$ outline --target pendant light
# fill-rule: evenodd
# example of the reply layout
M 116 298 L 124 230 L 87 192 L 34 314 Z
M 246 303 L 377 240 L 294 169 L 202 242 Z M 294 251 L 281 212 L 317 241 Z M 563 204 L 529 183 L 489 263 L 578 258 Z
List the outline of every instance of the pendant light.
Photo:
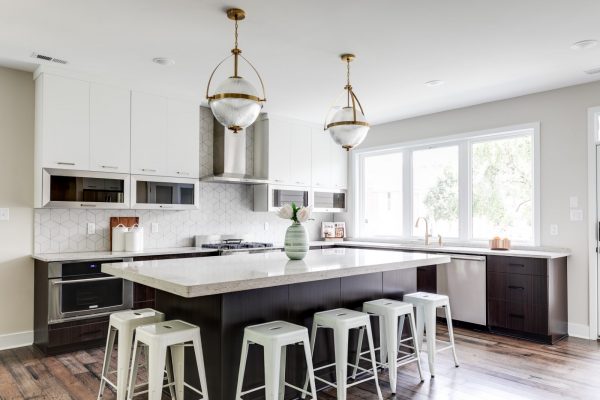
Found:
M 237 133 L 252 124 L 257 118 L 262 108 L 263 104 L 266 100 L 263 82 L 255 67 L 244 57 L 241 55 L 242 51 L 238 47 L 238 22 L 245 18 L 245 13 L 242 9 L 233 8 L 226 11 L 228 19 L 235 21 L 235 26 L 234 47 L 231 51 L 232 54 L 220 62 L 211 73 L 207 87 L 206 96 L 213 114 L 219 123 L 235 133 Z M 211 82 L 215 73 L 220 66 L 231 57 L 233 57 L 233 75 L 226 79 L 217 87 L 211 96 L 210 89 Z M 249 81 L 238 75 L 238 68 L 240 59 L 244 60 L 252 69 L 258 77 L 262 90 L 262 99 L 257 90 Z
M 367 121 L 361 104 L 354 92 L 350 82 L 350 63 L 357 57 L 352 54 L 343 54 L 341 57 L 342 61 L 346 63 L 347 71 L 347 82 L 342 95 L 346 98 L 345 105 L 341 106 L 334 105 L 329 112 L 325 124 L 325 128 L 330 134 L 335 143 L 339 144 L 348 151 L 363 142 L 370 128 L 369 124 Z

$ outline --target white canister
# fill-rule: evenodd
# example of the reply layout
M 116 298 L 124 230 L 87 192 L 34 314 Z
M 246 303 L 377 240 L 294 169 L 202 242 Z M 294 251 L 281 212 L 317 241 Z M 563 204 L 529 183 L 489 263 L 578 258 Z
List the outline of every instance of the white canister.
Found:
M 116 252 L 120 252 L 125 251 L 125 235 L 127 231 L 128 233 L 128 228 L 123 225 L 124 224 L 120 224 L 112 228 L 112 251 Z
M 139 252 L 143 251 L 144 233 L 144 229 L 136 224 L 132 227 L 129 230 L 125 235 L 125 250 L 129 252 Z

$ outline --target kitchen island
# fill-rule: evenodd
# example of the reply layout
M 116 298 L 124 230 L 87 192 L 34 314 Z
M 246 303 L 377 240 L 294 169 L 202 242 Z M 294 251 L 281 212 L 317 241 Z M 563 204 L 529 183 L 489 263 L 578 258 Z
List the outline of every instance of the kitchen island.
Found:
M 284 253 L 243 254 L 224 257 L 208 257 L 106 264 L 101 267 L 103 272 L 157 289 L 156 308 L 166 314 L 168 319 L 180 319 L 197 325 L 201 328 L 210 399 L 234 399 L 244 326 L 275 320 L 285 320 L 310 328 L 314 312 L 340 307 L 358 308 L 366 301 L 383 297 L 402 299 L 404 293 L 416 291 L 416 268 L 448 263 L 450 258 L 444 255 L 356 249 L 333 248 L 310 251 L 303 261 L 289 261 Z M 262 350 L 258 347 L 249 352 L 245 389 L 263 384 Z M 290 347 L 288 351 L 286 374 L 288 381 L 296 385 L 303 384 L 304 372 L 302 350 Z M 333 361 L 333 343 L 323 329 L 314 361 L 316 367 Z M 186 379 L 193 383 L 197 382 L 193 365 L 193 356 L 191 352 L 186 357 Z

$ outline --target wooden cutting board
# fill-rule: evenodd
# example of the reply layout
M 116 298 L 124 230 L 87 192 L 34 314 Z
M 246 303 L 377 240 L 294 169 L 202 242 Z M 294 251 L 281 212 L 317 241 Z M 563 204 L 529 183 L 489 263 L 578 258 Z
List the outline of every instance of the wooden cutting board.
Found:
M 112 252 L 112 236 L 113 228 L 121 224 L 129 228 L 135 225 L 135 224 L 139 224 L 139 217 L 110 217 L 109 232 L 110 239 L 109 244 L 110 249 Z

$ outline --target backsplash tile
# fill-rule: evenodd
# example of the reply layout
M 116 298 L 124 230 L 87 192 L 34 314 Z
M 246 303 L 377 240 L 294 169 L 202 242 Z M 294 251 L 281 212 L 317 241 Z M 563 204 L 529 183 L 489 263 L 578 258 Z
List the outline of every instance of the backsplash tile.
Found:
M 109 250 L 109 219 L 113 216 L 138 216 L 144 229 L 144 248 L 149 249 L 171 247 L 185 247 L 193 245 L 193 236 L 200 234 L 224 234 L 231 233 L 248 234 L 252 240 L 282 243 L 285 232 L 290 223 L 277 217 L 274 213 L 253 212 L 253 190 L 251 185 L 210 183 L 201 183 L 200 190 L 199 209 L 182 211 L 144 210 L 93 210 L 71 209 L 34 209 L 34 253 L 47 253 Z M 209 109 L 202 107 L 200 114 L 200 176 L 212 174 L 213 165 L 212 152 L 212 139 L 213 119 Z M 321 221 L 332 221 L 332 214 L 313 214 L 314 220 L 306 223 L 310 239 L 317 240 L 320 236 Z M 253 137 L 249 130 L 247 140 L 247 162 L 251 164 L 253 156 Z M 95 234 L 87 235 L 87 225 L 91 221 L 96 227 Z M 151 233 L 151 223 L 158 223 L 160 230 L 156 233 Z M 269 230 L 264 229 L 264 223 L 269 223 Z

